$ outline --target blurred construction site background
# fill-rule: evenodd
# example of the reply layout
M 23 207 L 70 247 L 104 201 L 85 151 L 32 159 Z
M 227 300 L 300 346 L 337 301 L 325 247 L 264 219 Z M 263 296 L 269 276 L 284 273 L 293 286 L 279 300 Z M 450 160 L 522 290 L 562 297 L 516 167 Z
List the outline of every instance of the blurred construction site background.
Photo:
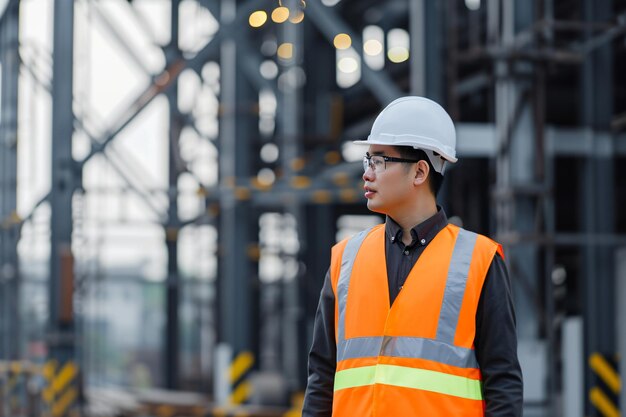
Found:
M 384 219 L 367 211 L 361 189 L 362 151 L 350 141 L 365 138 L 377 113 L 392 100 L 406 94 L 427 96 L 442 104 L 456 122 L 460 162 L 449 169 L 438 201 L 454 221 L 504 244 L 517 310 L 519 353 L 524 375 L 524 416 L 532 417 L 620 416 L 626 406 L 622 385 L 626 344 L 626 0 L 130 0 L 2 0 L 0 6 L 0 417 L 71 416 L 299 416 L 314 315 L 333 243 Z

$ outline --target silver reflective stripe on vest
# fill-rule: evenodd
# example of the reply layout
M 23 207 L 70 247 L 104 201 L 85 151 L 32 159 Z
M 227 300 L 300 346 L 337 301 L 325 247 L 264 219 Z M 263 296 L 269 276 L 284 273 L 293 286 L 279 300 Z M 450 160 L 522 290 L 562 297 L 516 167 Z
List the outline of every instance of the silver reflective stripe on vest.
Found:
M 478 368 L 478 364 L 472 349 L 455 346 L 432 339 L 405 337 L 387 337 L 359 337 L 340 341 L 337 350 L 338 360 L 381 356 L 415 358 L 436 361 L 440 363 L 462 368 Z
M 437 331 L 437 339 L 431 339 L 408 337 L 362 337 L 345 339 L 345 318 L 350 278 L 356 255 L 371 228 L 354 236 L 347 242 L 342 258 L 337 288 L 338 310 L 338 336 L 337 361 L 359 358 L 383 356 L 394 357 L 419 358 L 462 368 L 478 368 L 478 364 L 473 350 L 456 346 L 453 344 L 468 276 L 470 264 L 477 236 L 478 235 L 460 228 L 451 259 Z
M 465 292 L 472 257 L 477 237 L 475 233 L 460 229 L 456 241 L 451 260 L 438 324 L 436 340 L 446 343 L 454 344 L 454 339 L 459 318 L 461 307 Z
M 478 364 L 473 350 L 444 343 L 436 340 L 423 338 L 399 337 L 385 337 L 379 354 L 383 356 L 395 357 L 418 358 L 435 361 L 444 364 L 462 368 L 478 368 Z
M 383 342 L 383 337 L 360 337 L 344 340 L 340 340 L 337 349 L 337 354 L 338 360 L 369 357 L 375 357 L 379 355 L 381 351 L 381 346 Z
M 340 269 L 340 273 L 337 288 L 337 292 L 339 312 L 338 340 L 342 342 L 345 338 L 345 315 L 347 302 L 348 290 L 352 270 L 357 253 L 362 244 L 363 241 L 370 231 L 372 229 L 367 229 L 357 234 L 348 240 L 343 252 Z

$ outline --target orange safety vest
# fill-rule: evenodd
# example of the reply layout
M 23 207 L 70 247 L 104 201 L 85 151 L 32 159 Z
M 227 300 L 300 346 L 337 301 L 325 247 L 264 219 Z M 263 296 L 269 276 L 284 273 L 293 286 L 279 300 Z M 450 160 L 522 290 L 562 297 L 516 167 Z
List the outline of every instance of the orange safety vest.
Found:
M 332 248 L 331 277 L 335 300 L 335 322 L 337 350 L 337 363 L 334 384 L 333 417 L 393 417 L 397 416 L 460 417 L 484 416 L 484 404 L 480 369 L 474 352 L 475 316 L 484 280 L 496 251 L 502 254 L 500 245 L 485 237 L 450 225 L 441 230 L 426 248 L 412 269 L 399 295 L 390 308 L 386 265 L 384 225 L 379 225 L 340 242 Z

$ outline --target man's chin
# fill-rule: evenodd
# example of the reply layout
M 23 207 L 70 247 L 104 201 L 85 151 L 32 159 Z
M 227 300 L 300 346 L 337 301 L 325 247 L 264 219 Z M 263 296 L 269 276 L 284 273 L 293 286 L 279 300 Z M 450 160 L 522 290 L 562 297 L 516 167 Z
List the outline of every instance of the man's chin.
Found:
M 370 211 L 378 213 L 385 214 L 384 208 L 377 204 L 373 201 L 372 200 L 368 200 L 367 205 L 367 207 Z

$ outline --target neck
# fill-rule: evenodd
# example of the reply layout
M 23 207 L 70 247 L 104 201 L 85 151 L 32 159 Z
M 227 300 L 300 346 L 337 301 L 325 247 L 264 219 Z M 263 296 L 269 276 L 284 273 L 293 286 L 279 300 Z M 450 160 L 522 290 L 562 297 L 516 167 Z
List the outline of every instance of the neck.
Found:
M 413 204 L 398 210 L 394 213 L 389 213 L 389 214 L 403 230 L 403 241 L 408 240 L 405 244 L 409 244 L 412 238 L 411 231 L 412 228 L 428 219 L 437 213 L 436 199 L 430 194 L 424 198 L 415 199 Z

